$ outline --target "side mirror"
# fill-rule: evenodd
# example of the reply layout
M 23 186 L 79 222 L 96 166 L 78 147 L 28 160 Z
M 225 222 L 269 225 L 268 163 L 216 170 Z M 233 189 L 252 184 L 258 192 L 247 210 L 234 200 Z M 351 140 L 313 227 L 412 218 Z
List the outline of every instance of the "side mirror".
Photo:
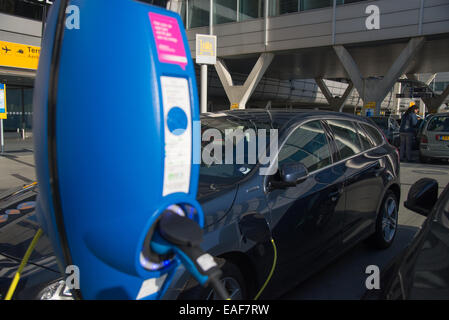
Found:
M 298 184 L 306 179 L 308 175 L 308 170 L 303 164 L 299 163 L 288 163 L 283 165 L 279 169 L 279 178 L 270 178 L 268 185 L 268 190 L 270 191 L 276 189 L 282 189 L 290 187 L 294 187 Z
M 422 178 L 413 184 L 408 194 L 407 200 L 404 202 L 404 206 L 409 209 L 415 212 L 427 217 L 429 215 L 438 199 L 438 183 L 436 180 L 428 178 Z
M 279 171 L 281 180 L 286 183 L 294 186 L 302 181 L 307 177 L 308 173 L 307 168 L 301 163 L 287 163 L 283 165 L 282 165 Z

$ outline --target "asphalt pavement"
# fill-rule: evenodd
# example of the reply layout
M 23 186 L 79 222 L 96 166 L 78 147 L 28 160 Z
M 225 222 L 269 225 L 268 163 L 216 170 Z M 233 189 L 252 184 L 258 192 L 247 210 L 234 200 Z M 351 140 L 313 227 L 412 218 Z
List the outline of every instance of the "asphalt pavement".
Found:
M 28 184 L 36 180 L 33 147 L 34 149 L 32 138 L 28 138 L 24 140 L 18 137 L 18 135 L 14 133 L 6 136 L 4 153 L 0 155 L 0 193 L 9 189 Z

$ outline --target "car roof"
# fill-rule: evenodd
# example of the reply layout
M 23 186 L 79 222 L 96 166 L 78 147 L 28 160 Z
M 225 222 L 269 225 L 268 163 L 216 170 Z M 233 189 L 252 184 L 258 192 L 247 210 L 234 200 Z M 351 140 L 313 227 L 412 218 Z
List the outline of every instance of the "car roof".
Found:
M 224 116 L 235 117 L 244 120 L 258 121 L 271 124 L 273 128 L 281 130 L 288 127 L 293 124 L 304 120 L 332 118 L 337 119 L 339 118 L 349 120 L 356 120 L 371 124 L 372 123 L 361 117 L 346 113 L 308 109 L 295 109 L 291 110 L 279 109 L 240 109 L 238 110 L 229 110 L 204 113 L 200 115 L 203 117 L 211 116 L 213 117 L 219 114 Z
M 449 112 L 444 112 L 442 113 L 438 113 L 430 115 L 433 117 L 436 116 L 449 116 Z

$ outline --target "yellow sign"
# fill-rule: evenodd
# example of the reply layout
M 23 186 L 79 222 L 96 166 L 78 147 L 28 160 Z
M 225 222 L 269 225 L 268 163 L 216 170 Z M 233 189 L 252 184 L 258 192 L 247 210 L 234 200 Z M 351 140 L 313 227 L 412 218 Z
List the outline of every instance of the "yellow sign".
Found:
M 207 54 L 212 55 L 214 54 L 214 49 L 211 42 L 207 42 L 202 40 L 198 40 L 200 41 L 200 54 L 203 55 Z
M 217 41 L 216 36 L 210 35 L 196 34 L 196 62 L 199 64 L 216 64 Z
M 31 69 L 35 70 L 38 68 L 38 64 L 40 53 L 40 47 L 14 43 L 2 41 L 0 41 L 0 66 L 12 67 L 17 68 Z
M 369 109 L 377 107 L 376 106 L 376 102 L 367 102 L 364 106 L 365 109 Z
M 6 100 L 6 85 L 0 83 L 0 119 L 7 119 L 7 115 Z
M 235 103 L 231 105 L 231 110 L 238 109 L 239 109 L 239 104 Z

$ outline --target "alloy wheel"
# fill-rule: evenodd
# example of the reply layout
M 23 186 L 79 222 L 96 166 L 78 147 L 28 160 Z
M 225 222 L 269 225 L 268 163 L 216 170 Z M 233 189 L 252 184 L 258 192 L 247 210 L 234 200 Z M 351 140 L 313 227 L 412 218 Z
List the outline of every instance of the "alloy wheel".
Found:
M 392 197 L 388 197 L 384 203 L 382 223 L 382 234 L 386 242 L 389 242 L 393 239 L 397 229 L 398 211 L 396 200 Z

